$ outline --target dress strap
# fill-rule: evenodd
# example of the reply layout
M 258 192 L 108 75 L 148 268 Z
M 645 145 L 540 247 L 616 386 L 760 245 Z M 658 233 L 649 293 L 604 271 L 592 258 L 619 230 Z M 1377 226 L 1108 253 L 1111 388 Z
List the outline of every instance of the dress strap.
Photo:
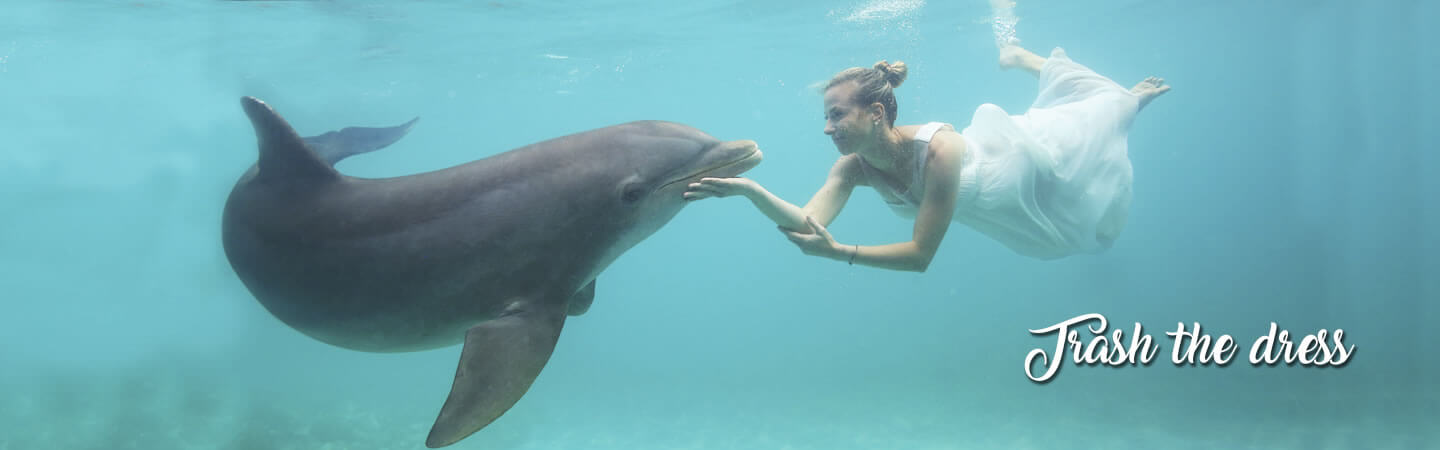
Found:
M 915 154 L 915 164 L 912 179 L 912 185 L 907 194 L 916 190 L 913 185 L 923 183 L 926 166 L 928 162 L 928 146 L 935 133 L 949 125 L 943 122 L 929 122 L 921 127 L 914 136 Z M 919 199 L 913 199 L 918 204 Z
M 922 141 L 928 143 L 933 137 L 933 135 L 948 124 L 943 122 L 929 122 L 918 130 L 913 138 L 918 141 Z

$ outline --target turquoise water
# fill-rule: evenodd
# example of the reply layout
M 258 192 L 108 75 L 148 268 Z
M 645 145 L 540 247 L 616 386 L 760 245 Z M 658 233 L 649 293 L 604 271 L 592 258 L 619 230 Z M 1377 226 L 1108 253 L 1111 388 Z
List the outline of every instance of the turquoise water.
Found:
M 468 449 L 1435 448 L 1440 414 L 1434 327 L 1440 294 L 1435 132 L 1435 2 L 1070 2 L 1045 0 L 1017 4 L 1016 37 L 1036 52 L 1062 45 L 1074 59 L 1126 85 L 1155 74 L 1175 87 L 1142 112 L 1129 138 L 1137 192 L 1126 231 L 1108 253 L 1050 261 L 1028 260 L 967 229 L 954 226 L 926 274 L 890 272 L 804 256 L 742 199 L 708 200 L 695 204 L 600 275 L 594 308 L 568 322 L 553 358 L 525 397 L 500 420 L 453 447 Z M 870 2 L 220 2 L 216 1 L 16 2 L 0 6 L 0 368 L 0 449 L 420 449 L 453 377 L 459 347 L 399 355 L 353 352 L 314 341 L 274 320 L 235 278 L 219 244 L 220 209 L 235 180 L 255 159 L 255 136 L 237 101 L 246 94 L 268 101 L 305 135 L 352 125 L 391 125 L 420 115 L 418 128 L 394 147 L 339 164 L 351 176 L 394 176 L 446 167 L 547 138 L 630 120 L 661 119 L 688 123 L 722 139 L 754 139 L 767 160 L 747 175 L 791 202 L 804 202 L 820 184 L 837 153 L 824 134 L 817 84 L 844 67 L 903 59 L 912 71 L 899 94 L 901 124 L 940 120 L 963 125 L 981 102 L 1020 112 L 1036 94 L 1033 77 L 997 69 L 988 2 Z M 1027 353 L 1056 343 L 1028 332 L 1086 313 L 1101 313 L 1128 335 L 1137 321 L 1163 346 L 1150 366 L 1066 367 L 1049 384 L 1032 383 L 1022 370 Z M 1252 367 L 1243 355 L 1272 322 L 1298 336 L 1340 328 L 1356 351 L 1344 368 Z M 878 244 L 909 239 L 910 223 L 890 214 L 872 191 L 860 191 L 830 230 L 843 243 Z M 1225 367 L 1175 366 L 1165 332 L 1195 322 L 1240 344 L 1239 360 Z

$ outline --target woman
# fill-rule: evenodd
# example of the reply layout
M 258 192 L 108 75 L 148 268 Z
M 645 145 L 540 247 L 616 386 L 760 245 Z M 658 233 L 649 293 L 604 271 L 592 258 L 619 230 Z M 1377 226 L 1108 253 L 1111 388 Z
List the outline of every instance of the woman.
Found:
M 1000 63 L 1003 68 L 1020 68 L 1040 78 L 1039 96 L 1025 114 L 1012 116 L 993 104 L 979 106 L 969 127 L 960 132 L 942 122 L 895 127 L 897 108 L 893 92 L 907 77 L 905 64 L 880 62 L 872 68 L 850 68 L 834 76 L 824 91 L 826 130 L 841 154 L 823 186 L 802 209 L 775 196 L 752 180 L 743 178 L 707 178 L 691 184 L 684 196 L 690 200 L 743 194 L 807 254 L 881 268 L 923 272 L 931 262 L 952 221 L 962 223 L 1001 242 L 1018 253 L 1041 259 L 1054 259 L 1078 253 L 1095 253 L 1108 249 L 1125 225 L 1131 194 L 1132 169 L 1127 155 L 1127 131 L 1136 113 L 1152 99 L 1170 89 L 1153 76 L 1129 90 L 1075 62 L 1057 47 L 1047 59 L 1014 45 L 1001 46 Z M 915 220 L 911 241 L 874 246 L 840 244 L 824 228 L 835 219 L 857 185 L 874 187 L 896 213 Z

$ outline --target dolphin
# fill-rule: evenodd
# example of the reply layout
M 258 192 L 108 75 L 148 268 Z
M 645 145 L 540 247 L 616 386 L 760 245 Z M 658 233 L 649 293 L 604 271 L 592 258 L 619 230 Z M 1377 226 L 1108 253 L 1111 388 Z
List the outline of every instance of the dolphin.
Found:
M 392 144 L 408 133 L 418 121 L 418 117 L 400 125 L 391 127 L 347 127 L 337 131 L 331 131 L 320 135 L 301 138 L 305 144 L 319 157 L 328 164 L 333 166 L 341 160 L 354 155 L 378 150 Z
M 597 276 L 620 256 L 664 226 L 689 202 L 682 197 L 688 183 L 703 177 L 734 177 L 760 164 L 762 153 L 751 140 L 722 141 L 687 125 L 662 121 L 636 121 L 557 137 L 445 169 L 387 179 L 344 176 L 332 166 L 346 156 L 382 148 L 403 136 L 416 121 L 392 128 L 359 128 L 303 139 L 273 108 L 252 96 L 240 101 L 254 128 L 259 146 L 258 161 L 238 179 L 222 212 L 222 242 L 229 264 L 251 294 L 277 319 L 309 337 L 343 348 L 369 352 L 404 352 L 434 349 L 463 343 L 452 387 L 425 442 L 430 449 L 452 445 L 490 424 L 518 402 L 547 363 L 568 316 L 584 314 L 593 300 Z

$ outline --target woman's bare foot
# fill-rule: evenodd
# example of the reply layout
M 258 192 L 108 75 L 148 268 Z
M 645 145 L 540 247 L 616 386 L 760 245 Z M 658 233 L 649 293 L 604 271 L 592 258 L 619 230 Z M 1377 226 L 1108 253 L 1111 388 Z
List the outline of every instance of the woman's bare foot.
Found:
M 1014 45 L 1004 45 L 999 50 L 999 64 L 1002 69 L 1020 68 L 1038 76 L 1040 70 L 1045 62 L 1045 58 L 1039 56 L 1021 47 Z
M 1164 84 L 1164 79 L 1152 76 L 1147 78 L 1133 87 L 1130 91 L 1139 97 L 1139 108 L 1143 109 L 1150 101 L 1162 94 L 1170 90 L 1170 86 Z
M 1002 45 L 999 49 L 999 64 L 1002 69 L 1009 69 L 1018 66 L 1021 62 L 1021 53 L 1025 50 L 1013 45 Z

